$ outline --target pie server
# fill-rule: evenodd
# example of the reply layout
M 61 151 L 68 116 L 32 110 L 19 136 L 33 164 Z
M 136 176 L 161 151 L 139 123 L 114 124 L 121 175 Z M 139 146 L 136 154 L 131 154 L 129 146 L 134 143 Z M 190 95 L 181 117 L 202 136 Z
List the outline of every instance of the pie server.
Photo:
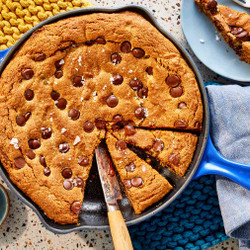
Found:
M 112 238 L 116 250 L 124 249 L 122 250 L 129 250 L 133 249 L 132 243 L 130 237 L 126 224 L 118 205 L 117 200 L 121 199 L 123 198 L 121 192 L 116 175 L 114 171 L 110 157 L 108 153 L 106 145 L 103 140 L 95 151 L 96 161 L 97 161 L 97 165 L 99 176 L 101 183 L 108 212 L 108 219 L 110 227 Z

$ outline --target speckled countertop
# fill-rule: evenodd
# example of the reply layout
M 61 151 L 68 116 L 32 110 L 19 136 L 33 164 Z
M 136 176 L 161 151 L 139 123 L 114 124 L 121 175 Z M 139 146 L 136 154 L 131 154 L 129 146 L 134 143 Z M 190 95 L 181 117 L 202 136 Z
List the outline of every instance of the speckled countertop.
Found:
M 71 250 L 79 248 L 84 249 L 113 249 L 112 242 L 109 232 L 103 231 L 88 231 L 71 233 L 66 235 L 55 235 L 44 228 L 41 224 L 38 218 L 31 209 L 24 205 L 12 194 L 8 191 L 10 198 L 11 205 L 9 215 L 6 221 L 0 228 L 0 249 L 53 249 L 69 249 Z M 199 62 L 199 61 L 193 54 L 186 42 L 181 28 L 180 17 L 181 0 L 163 0 L 165 1 L 153 0 L 136 1 L 126 0 L 92 0 L 92 3 L 97 6 L 119 6 L 127 4 L 140 4 L 145 6 L 150 9 L 159 22 L 166 30 L 171 32 L 184 46 L 188 50 L 195 60 L 205 81 L 215 81 L 227 83 L 227 81 L 212 72 Z M 218 245 L 212 249 L 234 249 L 234 250 L 238 249 L 236 240 L 230 240 Z M 4 183 L 3 182 L 0 177 L 0 183 Z

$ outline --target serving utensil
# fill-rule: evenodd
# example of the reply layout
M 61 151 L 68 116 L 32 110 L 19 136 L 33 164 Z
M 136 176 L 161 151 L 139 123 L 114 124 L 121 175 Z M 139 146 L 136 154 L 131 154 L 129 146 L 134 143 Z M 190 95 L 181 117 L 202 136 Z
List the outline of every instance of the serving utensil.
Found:
M 122 199 L 122 196 L 116 175 L 114 171 L 110 157 L 108 153 L 106 143 L 102 142 L 95 151 L 95 156 L 96 156 L 98 172 L 102 187 L 108 212 L 108 217 L 112 238 L 116 250 L 124 249 L 122 250 L 129 250 L 133 249 L 132 243 L 130 237 L 126 224 L 118 205 L 117 200 Z
M 246 8 L 250 8 L 250 0 L 231 0 L 233 1 L 239 5 Z

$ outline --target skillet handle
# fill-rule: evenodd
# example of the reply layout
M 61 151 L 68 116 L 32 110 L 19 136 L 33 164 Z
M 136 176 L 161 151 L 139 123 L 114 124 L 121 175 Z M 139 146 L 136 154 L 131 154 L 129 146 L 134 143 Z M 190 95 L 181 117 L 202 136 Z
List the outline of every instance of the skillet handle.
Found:
M 197 178 L 204 175 L 214 174 L 221 175 L 228 178 L 249 190 L 250 190 L 250 165 L 239 163 L 234 162 L 229 160 L 224 157 L 217 151 L 212 142 L 210 135 L 209 135 L 206 148 L 201 162 L 193 178 Z
M 8 49 L 2 50 L 0 50 L 0 63 L 1 63 L 6 55 L 10 49 L 9 47 Z

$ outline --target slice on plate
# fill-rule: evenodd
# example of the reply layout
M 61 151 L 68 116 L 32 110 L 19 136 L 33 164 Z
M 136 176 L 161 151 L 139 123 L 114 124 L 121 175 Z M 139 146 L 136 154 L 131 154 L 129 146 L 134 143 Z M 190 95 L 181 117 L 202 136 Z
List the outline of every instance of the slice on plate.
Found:
M 120 178 L 125 190 L 127 196 L 130 202 L 133 207 L 136 214 L 139 214 L 148 207 L 158 201 L 166 195 L 172 188 L 171 184 L 162 176 L 148 164 L 136 155 L 134 152 L 127 148 L 126 142 L 123 140 L 118 140 L 113 136 L 109 133 L 107 133 L 106 138 L 106 142 L 111 156 L 114 164 L 119 174 Z
M 180 176 L 184 176 L 192 160 L 196 147 L 197 139 L 197 135 L 189 133 L 170 131 L 159 130 L 155 130 L 135 129 L 133 136 L 132 134 L 128 135 L 128 131 L 121 129 L 113 132 L 113 134 L 116 138 L 124 140 L 125 142 L 141 148 L 145 150 L 145 152 L 151 155 L 160 161 L 161 165 L 169 167 Z
M 232 9 L 226 6 L 220 5 L 214 0 L 195 0 L 200 9 L 207 15 L 216 27 L 223 37 L 225 41 L 229 44 L 241 58 L 244 62 L 250 63 L 250 15 L 245 12 L 240 12 Z

